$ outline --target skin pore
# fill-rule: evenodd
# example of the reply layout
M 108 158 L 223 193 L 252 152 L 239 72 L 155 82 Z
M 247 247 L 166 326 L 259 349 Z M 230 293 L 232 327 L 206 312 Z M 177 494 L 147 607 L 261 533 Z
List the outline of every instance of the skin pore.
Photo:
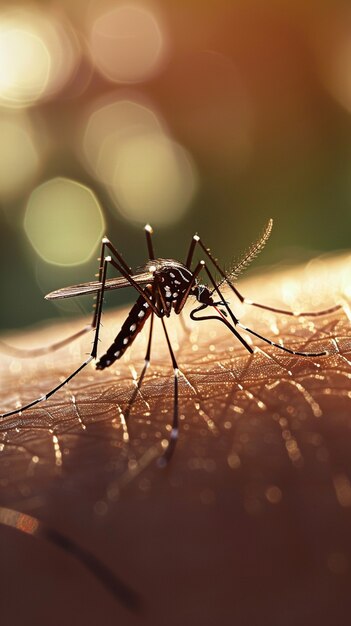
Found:
M 231 293 L 225 292 L 239 321 L 274 341 L 304 351 L 328 351 L 328 356 L 311 358 L 288 355 L 241 331 L 246 340 L 258 349 L 252 356 L 219 321 L 190 322 L 188 306 L 184 316 L 189 332 L 174 315 L 166 323 L 179 365 L 180 438 L 172 460 L 163 470 L 156 464 L 167 444 L 173 404 L 172 366 L 160 322 L 155 322 L 151 361 L 139 392 L 135 386 L 144 362 L 148 334 L 146 328 L 127 353 L 110 368 L 99 373 L 92 364 L 52 398 L 30 410 L 0 422 L 0 506 L 26 513 L 90 552 L 138 593 L 143 602 L 139 614 L 127 609 L 80 562 L 56 545 L 0 524 L 1 554 L 2 613 L 5 623 L 21 623 L 30 617 L 35 624 L 81 624 L 234 625 L 346 624 L 351 605 L 348 592 L 351 572 L 350 516 L 351 512 L 351 335 L 349 311 L 351 256 L 312 262 L 307 268 L 270 272 L 239 284 L 246 297 L 265 303 L 300 310 L 317 310 L 341 302 L 345 308 L 320 318 L 291 318 L 240 305 Z M 26 360 L 3 354 L 1 358 L 1 410 L 7 410 L 40 396 L 80 365 L 91 345 L 87 336 L 56 352 Z M 6 339 L 21 348 L 35 348 L 80 330 L 76 322 Z M 128 309 L 104 314 L 100 353 L 107 347 L 126 317 Z

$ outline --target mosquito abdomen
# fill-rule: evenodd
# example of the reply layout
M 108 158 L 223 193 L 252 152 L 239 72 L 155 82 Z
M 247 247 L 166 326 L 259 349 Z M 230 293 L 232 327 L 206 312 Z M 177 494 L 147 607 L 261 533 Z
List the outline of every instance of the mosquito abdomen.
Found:
M 132 343 L 137 335 L 142 329 L 145 323 L 152 311 L 149 305 L 141 295 L 134 304 L 114 341 L 107 351 L 96 364 L 96 369 L 103 369 L 111 365 L 117 360 L 122 357 L 125 352 Z

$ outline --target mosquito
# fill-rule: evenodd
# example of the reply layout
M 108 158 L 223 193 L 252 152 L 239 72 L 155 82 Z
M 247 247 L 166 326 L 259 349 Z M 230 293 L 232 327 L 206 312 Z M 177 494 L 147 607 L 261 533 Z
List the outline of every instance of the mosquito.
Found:
M 97 294 L 91 323 L 78 332 L 63 340 L 45 348 L 34 350 L 35 355 L 55 350 L 67 344 L 89 330 L 94 330 L 92 349 L 87 359 L 65 379 L 44 395 L 17 409 L 4 413 L 0 417 L 5 418 L 22 412 L 49 398 L 71 380 L 92 361 L 96 360 L 96 369 L 103 370 L 122 357 L 150 318 L 149 334 L 144 364 L 129 406 L 133 403 L 140 388 L 150 363 L 154 316 L 160 318 L 172 365 L 174 382 L 172 427 L 167 447 L 160 460 L 160 465 L 166 465 L 173 455 L 179 434 L 179 368 L 164 320 L 174 313 L 179 316 L 189 298 L 195 298 L 200 304 L 190 312 L 190 318 L 195 321 L 220 320 L 249 353 L 253 354 L 254 350 L 240 333 L 239 328 L 285 353 L 306 357 L 322 357 L 328 352 L 302 352 L 291 349 L 269 339 L 240 323 L 223 294 L 221 288 L 223 284 L 227 285 L 241 303 L 283 315 L 315 317 L 328 314 L 340 309 L 341 304 L 319 311 L 298 313 L 265 305 L 245 298 L 234 284 L 239 275 L 263 249 L 271 233 L 273 222 L 270 218 L 258 240 L 254 242 L 236 263 L 230 273 L 225 272 L 197 234 L 192 237 L 184 263 L 171 259 L 156 258 L 152 239 L 153 229 L 148 223 L 144 229 L 148 254 L 148 260 L 145 266 L 134 273 L 108 238 L 103 237 L 99 262 L 98 280 L 59 289 L 45 296 L 49 300 L 79 296 L 86 294 Z M 100 327 L 105 291 L 133 286 L 138 296 L 119 332 L 107 352 L 97 359 Z M 194 252 L 198 247 L 204 255 L 206 260 L 201 260 L 193 267 Z M 118 272 L 119 276 L 107 279 L 107 269 L 111 266 Z M 205 274 L 210 286 L 198 282 L 199 273 Z M 200 315 L 207 307 L 216 314 Z M 221 277 L 217 282 L 212 274 L 215 269 Z

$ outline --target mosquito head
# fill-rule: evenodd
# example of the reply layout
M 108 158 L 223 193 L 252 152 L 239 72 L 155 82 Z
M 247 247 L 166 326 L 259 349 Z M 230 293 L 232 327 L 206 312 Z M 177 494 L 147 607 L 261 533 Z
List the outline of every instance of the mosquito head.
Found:
M 191 295 L 195 296 L 199 302 L 208 306 L 212 306 L 214 305 L 214 301 L 209 290 L 206 285 L 198 284 L 191 290 Z

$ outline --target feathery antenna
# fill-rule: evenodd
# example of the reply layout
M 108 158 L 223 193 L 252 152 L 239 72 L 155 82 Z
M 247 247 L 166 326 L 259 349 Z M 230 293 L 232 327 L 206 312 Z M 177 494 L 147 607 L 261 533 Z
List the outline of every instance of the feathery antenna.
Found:
M 254 259 L 262 250 L 267 242 L 271 233 L 273 225 L 273 219 L 270 219 L 267 224 L 262 234 L 259 239 L 255 242 L 248 248 L 240 259 L 235 264 L 233 269 L 230 274 L 231 280 L 236 280 L 240 273 L 246 269 Z

